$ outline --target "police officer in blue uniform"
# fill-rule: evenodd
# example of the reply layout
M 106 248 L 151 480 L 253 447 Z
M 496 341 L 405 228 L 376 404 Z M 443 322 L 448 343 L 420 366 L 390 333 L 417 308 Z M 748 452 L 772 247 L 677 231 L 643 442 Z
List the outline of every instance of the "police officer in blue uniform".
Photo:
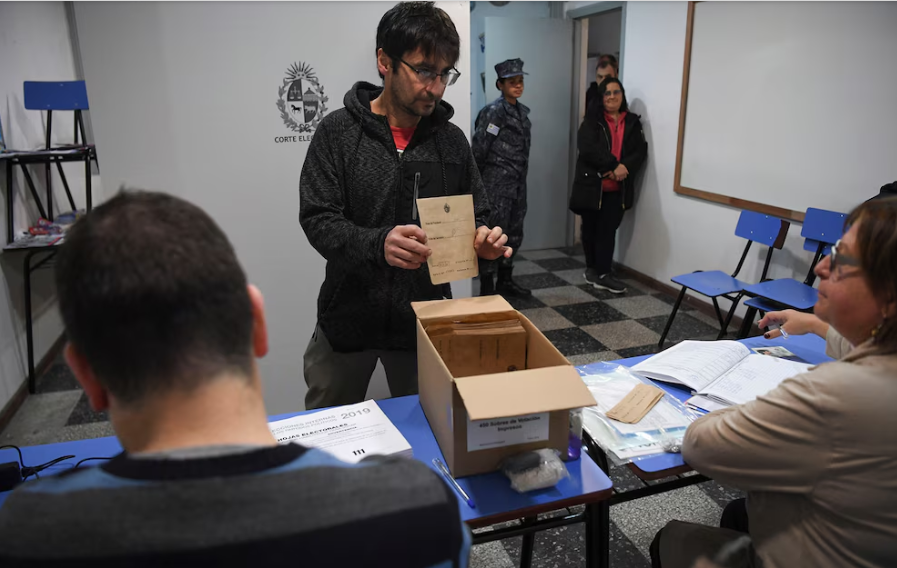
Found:
M 523 60 L 509 59 L 496 65 L 497 78 L 496 85 L 503 95 L 485 106 L 478 114 L 472 146 L 473 153 L 493 209 L 492 225 L 503 227 L 508 237 L 508 245 L 516 252 L 522 243 L 524 220 L 527 209 L 526 193 L 527 189 L 526 181 L 531 140 L 531 123 L 528 117 L 530 109 L 518 101 L 524 90 Z M 499 294 L 516 297 L 531 296 L 531 292 L 512 281 L 513 257 L 496 261 L 480 261 L 481 295 Z M 495 268 L 498 272 L 497 283 L 493 280 Z

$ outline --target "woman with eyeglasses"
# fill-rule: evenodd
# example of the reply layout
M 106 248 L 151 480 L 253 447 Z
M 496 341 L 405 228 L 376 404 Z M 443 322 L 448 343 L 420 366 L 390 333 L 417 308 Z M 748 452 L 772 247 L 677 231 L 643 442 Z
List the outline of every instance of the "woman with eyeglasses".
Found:
M 896 566 L 897 560 L 897 198 L 868 201 L 850 213 L 847 232 L 815 270 L 820 279 L 814 316 L 790 311 L 769 313 L 759 325 L 780 324 L 790 336 L 813 332 L 827 339 L 827 352 L 836 360 L 784 381 L 776 389 L 750 403 L 710 413 L 694 422 L 687 430 L 682 451 L 685 462 L 721 483 L 747 491 L 747 501 L 734 501 L 724 512 L 720 529 L 674 521 L 659 532 L 650 549 L 654 567 L 690 567 L 698 556 L 713 557 L 749 533 L 750 544 L 734 554 L 728 566 L 801 567 L 857 566 L 872 567 Z
M 578 133 L 578 155 L 569 209 L 582 217 L 581 233 L 587 268 L 584 275 L 587 282 L 596 288 L 619 294 L 625 293 L 625 285 L 611 274 L 616 233 L 625 211 L 633 206 L 635 186 L 633 177 L 646 161 L 648 149 L 639 116 L 629 111 L 624 89 L 620 79 L 608 76 L 597 88 L 602 97 L 592 100 Z

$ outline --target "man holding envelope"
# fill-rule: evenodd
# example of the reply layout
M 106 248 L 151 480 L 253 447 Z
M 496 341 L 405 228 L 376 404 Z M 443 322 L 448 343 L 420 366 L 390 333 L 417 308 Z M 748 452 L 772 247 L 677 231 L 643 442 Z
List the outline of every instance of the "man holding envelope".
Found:
M 451 297 L 450 280 L 476 275 L 476 257 L 491 261 L 512 254 L 500 227 L 488 228 L 489 204 L 469 145 L 461 129 L 449 122 L 454 110 L 441 99 L 446 87 L 454 83 L 460 73 L 453 67 L 459 56 L 460 39 L 449 16 L 430 2 L 399 3 L 382 17 L 377 32 L 377 65 L 384 87 L 359 81 L 344 97 L 345 107 L 324 117 L 310 145 L 300 179 L 300 222 L 312 246 L 327 260 L 326 275 L 318 299 L 318 322 L 304 357 L 304 372 L 308 388 L 306 409 L 362 402 L 378 360 L 382 361 L 393 397 L 417 393 L 415 318 L 409 303 Z M 423 213 L 425 226 L 438 229 L 430 235 L 420 227 Z M 457 273 L 445 266 L 461 266 Z

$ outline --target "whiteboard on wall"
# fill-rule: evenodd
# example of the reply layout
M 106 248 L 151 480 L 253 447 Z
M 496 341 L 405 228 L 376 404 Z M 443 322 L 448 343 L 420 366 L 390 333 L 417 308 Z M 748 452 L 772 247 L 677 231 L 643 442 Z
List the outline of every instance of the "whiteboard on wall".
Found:
M 801 221 L 808 206 L 846 212 L 878 192 L 881 185 L 897 180 L 897 2 L 690 2 L 675 188 L 679 193 Z

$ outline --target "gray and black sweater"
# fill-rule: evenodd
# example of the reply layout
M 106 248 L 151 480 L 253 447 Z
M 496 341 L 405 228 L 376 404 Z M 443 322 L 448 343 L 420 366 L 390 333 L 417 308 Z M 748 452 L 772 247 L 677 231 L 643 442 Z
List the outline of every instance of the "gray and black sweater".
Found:
M 420 224 L 413 205 L 415 197 L 473 194 L 477 226 L 486 225 L 490 214 L 488 200 L 468 142 L 461 129 L 449 122 L 454 109 L 441 100 L 430 117 L 422 118 L 405 152 L 399 155 L 386 117 L 370 112 L 370 102 L 382 93 L 382 88 L 360 81 L 345 95 L 343 107 L 324 118 L 312 139 L 300 178 L 300 223 L 313 247 L 327 260 L 325 280 L 318 297 L 318 323 L 336 352 L 348 352 L 372 349 L 412 350 L 416 348 L 414 315 L 409 303 L 451 297 L 450 285 L 432 285 L 426 264 L 416 271 L 391 267 L 385 262 L 384 245 L 387 234 L 397 225 Z
M 319 450 L 289 444 L 236 454 L 194 459 L 139 459 L 123 454 L 98 467 L 84 468 L 19 486 L 0 508 L 0 567 L 188 567 L 307 566 L 312 567 L 385 566 L 404 568 L 466 568 L 470 546 L 470 533 L 461 521 L 458 498 L 436 473 L 414 459 L 374 457 L 349 465 Z

